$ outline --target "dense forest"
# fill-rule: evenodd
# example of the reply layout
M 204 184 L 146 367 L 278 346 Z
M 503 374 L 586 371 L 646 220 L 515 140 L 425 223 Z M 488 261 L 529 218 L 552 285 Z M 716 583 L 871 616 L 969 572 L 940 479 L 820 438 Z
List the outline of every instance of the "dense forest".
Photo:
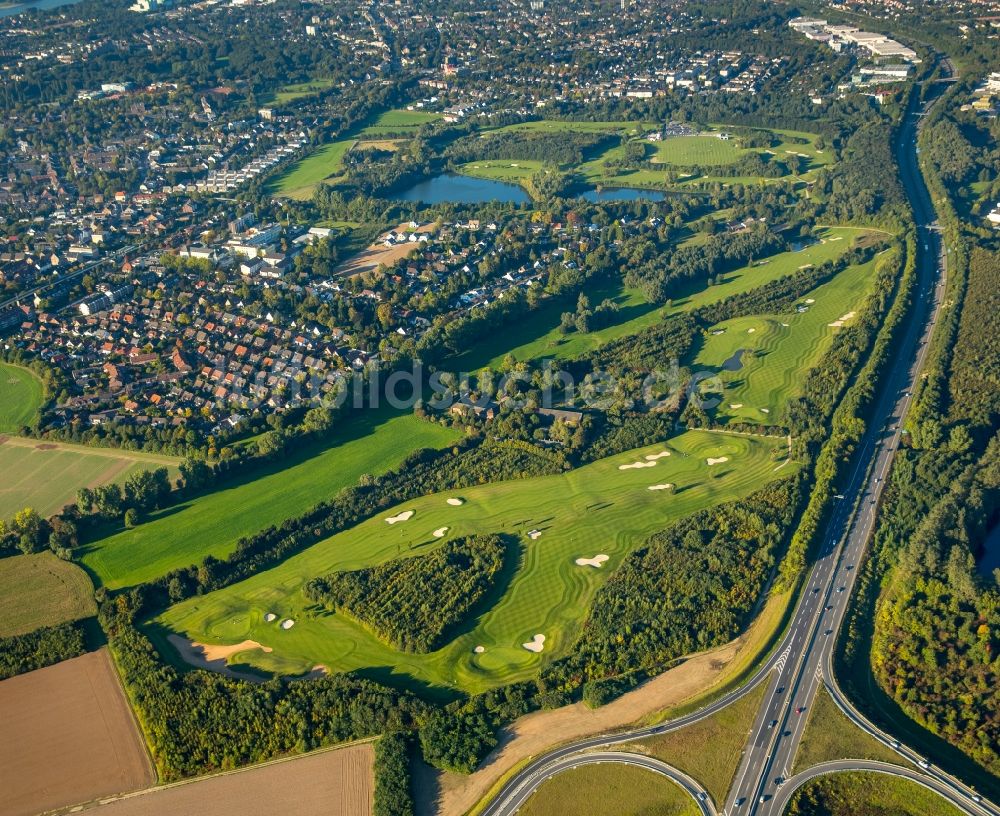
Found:
M 39 629 L 27 634 L 0 638 L 0 680 L 48 666 L 83 654 L 86 649 L 86 641 L 84 631 L 80 623 L 74 622 Z
M 395 648 L 410 652 L 429 652 L 445 644 L 452 629 L 464 621 L 480 601 L 496 587 L 506 560 L 511 559 L 514 543 L 499 535 L 478 535 L 451 540 L 429 553 L 395 559 L 370 568 L 336 573 L 310 581 L 302 588 L 307 599 L 332 611 L 353 617 Z

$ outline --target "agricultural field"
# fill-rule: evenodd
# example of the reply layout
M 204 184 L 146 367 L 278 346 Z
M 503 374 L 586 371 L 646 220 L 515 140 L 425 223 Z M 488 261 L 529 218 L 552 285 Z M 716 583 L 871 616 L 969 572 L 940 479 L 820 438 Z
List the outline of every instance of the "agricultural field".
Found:
M 173 606 L 152 623 L 149 632 L 166 655 L 177 659 L 178 652 L 166 643 L 167 634 L 183 635 L 198 644 L 240 644 L 230 661 L 277 673 L 299 673 L 321 665 L 332 671 L 362 670 L 383 681 L 444 692 L 457 687 L 473 692 L 533 675 L 545 659 L 563 654 L 574 640 L 594 594 L 622 558 L 654 532 L 699 509 L 748 494 L 776 475 L 787 454 L 783 441 L 694 430 L 658 445 L 611 457 L 564 474 L 483 485 L 448 495 L 432 495 L 408 502 L 315 545 L 278 566 L 238 584 Z M 431 654 L 405 654 L 390 648 L 351 619 L 309 604 L 301 590 L 308 580 L 340 570 L 354 570 L 412 554 L 418 557 L 449 537 L 499 532 L 518 537 L 520 552 L 486 608 L 447 645 Z M 605 554 L 604 563 L 575 562 Z M 780 475 L 791 475 L 793 468 L 782 468 Z M 668 483 L 677 486 L 672 490 L 658 489 Z
M 289 84 L 284 86 L 275 92 L 261 97 L 259 101 L 262 105 L 280 105 L 318 94 L 333 87 L 334 81 L 329 78 L 317 78 L 305 82 Z
M 346 138 L 318 147 L 301 160 L 297 161 L 268 183 L 268 192 L 298 199 L 308 199 L 317 184 L 338 174 L 343 168 L 343 158 L 356 142 L 353 138 Z
M 710 327 L 691 366 L 694 371 L 715 373 L 719 379 L 706 381 L 702 396 L 719 404 L 707 412 L 718 422 L 735 421 L 768 424 L 779 422 L 782 410 L 790 397 L 796 394 L 808 371 L 817 364 L 832 344 L 834 336 L 842 326 L 850 324 L 870 290 L 875 263 L 874 259 L 865 264 L 848 267 L 833 279 L 807 294 L 791 313 L 779 315 L 758 315 L 736 318 Z
M 27 816 L 145 788 L 156 780 L 145 748 L 107 649 L 100 650 L 0 682 L 0 719 L 5 737 L 0 741 L 0 789 L 3 793 L 0 809 L 7 816 Z
M 854 816 L 858 814 L 891 814 L 895 816 L 960 816 L 961 812 L 936 793 L 912 781 L 874 772 L 845 772 L 822 777 L 807 783 L 794 793 L 785 816 L 813 816 L 820 813 L 830 816 Z
M 0 363 L 0 433 L 18 433 L 23 426 L 31 425 L 35 420 L 44 398 L 43 384 L 31 370 L 5 363 Z
M 507 353 L 522 361 L 547 358 L 570 359 L 589 352 L 610 341 L 636 333 L 674 314 L 695 309 L 753 289 L 803 268 L 837 258 L 851 248 L 855 238 L 866 236 L 869 231 L 854 228 L 834 227 L 816 231 L 817 242 L 798 250 L 778 254 L 720 276 L 716 285 L 675 297 L 668 307 L 649 303 L 638 290 L 601 287 L 587 293 L 594 304 L 606 297 L 614 299 L 619 305 L 618 322 L 599 330 L 584 334 L 577 333 L 561 334 L 558 329 L 560 313 L 573 308 L 565 303 L 548 304 L 526 317 L 515 326 L 484 341 L 454 361 L 455 370 L 473 371 L 483 367 L 498 367 Z
M 58 559 L 52 552 L 13 556 L 0 559 L 0 638 L 29 633 L 39 628 L 81 619 L 97 614 L 93 587 L 87 575 L 77 565 Z
M 647 769 L 629 765 L 608 763 L 587 765 L 558 773 L 542 784 L 517 812 L 521 816 L 548 816 L 553 813 L 562 816 L 698 816 L 702 811 L 689 794 L 668 778 Z
M 94 487 L 114 482 L 121 484 L 130 475 L 136 472 L 166 467 L 172 480 L 178 475 L 178 458 L 109 448 L 100 448 L 62 443 L 45 443 L 32 439 L 0 436 L 0 450 L 4 467 L 4 481 L 0 488 L 0 519 L 8 518 L 25 507 L 31 507 L 44 517 L 50 516 L 75 500 L 77 490 L 82 487 Z
M 418 110 L 393 109 L 382 113 L 371 123 L 361 129 L 359 134 L 376 138 L 389 133 L 404 133 L 408 131 L 414 131 L 422 125 L 442 119 L 442 113 Z
M 199 563 L 207 555 L 223 558 L 233 550 L 237 539 L 301 514 L 319 502 L 331 498 L 343 488 L 355 484 L 362 473 L 381 474 L 395 467 L 411 452 L 422 447 L 444 447 L 457 438 L 457 432 L 409 415 L 392 414 L 386 411 L 366 411 L 353 416 L 324 446 L 298 451 L 264 469 L 258 469 L 216 491 L 152 515 L 150 520 L 131 530 L 124 530 L 87 547 L 81 561 L 96 579 L 111 589 L 151 580 L 173 569 Z
M 225 811 L 250 816 L 371 816 L 373 805 L 373 771 L 374 753 L 372 743 L 362 743 L 329 750 L 316 751 L 300 756 L 152 790 L 104 804 L 99 811 L 102 816 L 182 816 L 206 812 L 207 803 L 225 803 Z

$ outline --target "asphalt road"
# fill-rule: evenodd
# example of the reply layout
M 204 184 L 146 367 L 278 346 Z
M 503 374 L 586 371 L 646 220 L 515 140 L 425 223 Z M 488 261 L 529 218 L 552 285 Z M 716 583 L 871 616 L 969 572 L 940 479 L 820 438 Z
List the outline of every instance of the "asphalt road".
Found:
M 931 335 L 943 302 L 946 249 L 941 238 L 933 205 L 919 169 L 916 141 L 922 117 L 944 90 L 936 84 L 923 105 L 909 110 L 900 132 L 897 154 L 901 177 L 917 223 L 917 281 L 912 312 L 887 379 L 855 459 L 854 469 L 830 518 L 819 553 L 790 626 L 781 643 L 745 685 L 696 712 L 667 723 L 614 735 L 602 735 L 572 743 L 535 759 L 508 780 L 484 811 L 484 816 L 512 816 L 534 790 L 551 775 L 582 760 L 581 752 L 623 743 L 682 728 L 719 711 L 760 684 L 768 681 L 768 694 L 756 718 L 723 814 L 781 815 L 792 785 L 789 777 L 811 706 L 825 677 L 835 701 L 855 723 L 914 764 L 915 770 L 886 764 L 877 770 L 911 778 L 918 777 L 967 814 L 1000 816 L 1000 808 L 981 800 L 976 793 L 868 722 L 837 689 L 832 670 L 833 645 L 847 609 L 857 572 L 874 527 L 879 499 L 901 436 L 901 421 L 909 408 L 914 385 L 925 360 Z M 854 760 L 845 766 L 856 770 L 866 763 Z M 947 74 L 955 73 L 946 59 L 942 64 Z
M 524 779 L 507 797 L 507 812 L 516 812 L 541 784 L 556 774 L 570 769 L 596 764 L 604 764 L 612 762 L 641 767 L 670 779 L 682 788 L 694 799 L 704 816 L 717 816 L 717 810 L 702 786 L 684 773 L 657 759 L 640 754 L 615 751 L 599 751 L 587 753 L 574 753 L 549 762 L 536 769 Z

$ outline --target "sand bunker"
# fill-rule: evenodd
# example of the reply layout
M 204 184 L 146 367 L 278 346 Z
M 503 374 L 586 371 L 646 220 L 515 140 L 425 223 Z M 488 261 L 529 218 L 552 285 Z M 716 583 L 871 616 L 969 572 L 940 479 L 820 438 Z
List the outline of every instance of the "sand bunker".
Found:
M 752 327 L 747 329 L 747 333 L 754 333 L 756 332 L 756 328 L 755 328 Z
M 264 618 L 265 622 L 269 623 L 274 621 L 278 616 L 274 613 L 269 612 L 265 614 Z
M 190 665 L 234 677 L 246 678 L 246 676 L 233 671 L 227 665 L 228 658 L 234 654 L 255 649 L 259 649 L 266 653 L 270 653 L 272 649 L 252 640 L 245 640 L 240 643 L 231 645 L 214 645 L 195 642 L 176 634 L 171 634 L 166 638 L 178 652 L 183 660 Z
M 770 413 L 770 409 L 766 408 L 760 408 L 759 410 L 763 413 L 768 414 Z
M 726 330 L 714 330 L 716 331 L 712 331 L 712 335 L 715 336 L 719 336 L 724 334 Z
M 628 464 L 621 465 L 617 466 L 619 470 L 637 469 L 641 468 L 652 467 L 656 465 L 656 460 L 652 461 L 640 461 Z
M 810 305 L 815 303 L 815 299 L 811 298 L 807 298 L 804 302 L 807 304 L 811 304 Z
M 599 554 L 591 558 L 582 557 L 575 559 L 575 564 L 579 566 L 588 566 L 596 568 L 600 568 L 609 558 L 609 556 L 605 554 Z
M 485 652 L 485 647 L 481 645 L 477 645 L 473 650 L 475 654 L 481 654 Z
M 806 264 L 798 267 L 799 270 L 804 270 L 809 269 L 813 267 L 813 264 Z
M 727 462 L 730 461 L 728 457 L 722 456 L 724 457 L 712 458 L 708 458 L 706 463 L 710 466 Z
M 411 510 L 407 510 L 386 519 L 386 522 L 391 525 L 400 522 L 407 521 L 415 515 L 415 511 Z
M 544 634 L 535 634 L 532 641 L 522 644 L 523 648 L 532 652 L 539 653 L 543 651 L 544 647 L 544 642 L 546 638 Z
M 735 410 L 743 407 L 743 403 L 736 403 L 734 404 L 729 404 L 729 408 L 733 410 Z
M 671 483 L 663 483 L 665 484 L 650 485 L 647 489 L 651 491 L 671 490 L 675 486 Z
M 672 452 L 665 450 L 654 454 L 647 454 L 644 458 L 648 461 L 654 461 L 664 457 L 670 457 Z
M 447 527 L 442 527 L 433 531 L 433 536 L 437 538 L 443 537 L 447 532 L 449 528 Z
M 527 533 L 528 537 L 533 540 L 538 539 L 541 535 L 541 530 L 533 529 Z
M 852 311 L 843 315 L 836 320 L 828 324 L 829 327 L 842 327 L 845 323 L 847 321 L 855 317 L 856 313 Z
M 447 504 L 454 506 L 460 506 L 464 504 L 463 500 L 459 498 L 447 498 Z
M 787 323 L 782 322 L 781 325 L 783 327 L 789 327 L 789 324 Z
M 283 630 L 287 630 L 291 628 L 295 625 L 295 621 L 292 619 L 284 619 L 280 625 Z

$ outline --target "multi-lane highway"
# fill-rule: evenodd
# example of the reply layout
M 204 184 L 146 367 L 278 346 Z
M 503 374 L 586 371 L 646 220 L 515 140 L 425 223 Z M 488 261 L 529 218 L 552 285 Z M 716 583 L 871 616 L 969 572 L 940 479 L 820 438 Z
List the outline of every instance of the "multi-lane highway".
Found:
M 1000 809 L 867 721 L 839 691 L 832 673 L 834 642 L 845 616 L 857 572 L 874 528 L 878 502 L 901 438 L 901 425 L 928 350 L 930 337 L 943 302 L 946 255 L 933 204 L 919 169 L 917 139 L 923 116 L 943 91 L 941 83 L 930 86 L 923 102 L 914 100 L 901 127 L 897 145 L 898 164 L 918 229 L 915 294 L 909 319 L 895 352 L 893 369 L 888 372 L 846 484 L 840 490 L 809 579 L 782 642 L 746 685 L 692 714 L 670 722 L 617 735 L 604 735 L 578 741 L 535 759 L 509 780 L 483 812 L 485 816 L 512 816 L 536 788 L 555 773 L 588 761 L 586 752 L 681 728 L 719 711 L 762 682 L 769 683 L 765 701 L 757 715 L 723 814 L 781 815 L 792 789 L 816 774 L 805 773 L 790 780 L 794 759 L 816 694 L 825 682 L 838 705 L 856 724 L 893 749 L 913 767 L 882 765 L 874 770 L 916 779 L 945 796 L 960 810 L 978 816 L 1000 816 Z M 637 764 L 636 755 L 605 751 L 601 761 L 621 761 Z M 864 769 L 873 764 L 856 760 L 832 765 L 826 770 Z M 705 800 L 695 780 L 682 784 L 700 803 Z M 954 73 L 947 59 L 941 64 L 947 77 Z M 676 778 L 679 773 L 672 768 L 666 775 Z

